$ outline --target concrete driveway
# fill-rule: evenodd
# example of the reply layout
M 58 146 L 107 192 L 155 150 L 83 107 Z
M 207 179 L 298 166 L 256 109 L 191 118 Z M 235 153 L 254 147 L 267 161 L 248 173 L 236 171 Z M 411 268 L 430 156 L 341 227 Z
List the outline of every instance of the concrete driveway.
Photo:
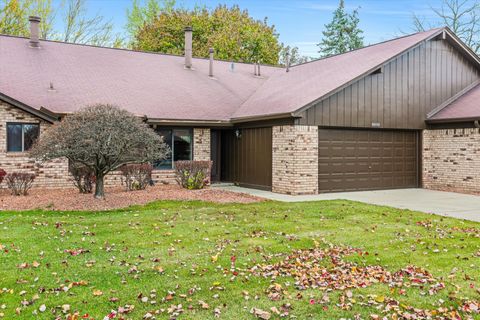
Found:
M 369 191 L 347 192 L 333 193 L 314 195 L 294 196 L 278 194 L 266 191 L 238 187 L 225 185 L 217 187 L 227 190 L 246 193 L 273 200 L 288 202 L 313 201 L 343 199 L 363 202 L 371 204 L 393 207 L 403 209 L 407 209 L 463 219 L 480 222 L 480 196 L 470 195 L 423 189 L 403 189 L 389 190 Z

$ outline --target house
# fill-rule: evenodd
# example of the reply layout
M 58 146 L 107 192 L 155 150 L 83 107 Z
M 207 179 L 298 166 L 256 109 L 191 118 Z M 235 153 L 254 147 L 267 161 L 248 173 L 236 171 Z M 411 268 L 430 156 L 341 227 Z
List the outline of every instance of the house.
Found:
M 210 59 L 192 58 L 192 28 L 185 28 L 185 57 L 38 40 L 38 18 L 31 17 L 31 38 L 0 36 L 0 166 L 8 171 L 30 171 L 37 174 L 36 185 L 46 187 L 70 186 L 67 161 L 61 159 L 40 165 L 28 157 L 28 150 L 34 140 L 54 122 L 86 105 L 98 103 L 115 104 L 141 117 L 165 139 L 172 149 L 172 157 L 156 165 L 154 180 L 167 183 L 174 181 L 173 160 L 192 159 L 213 161 L 212 180 L 238 183 L 244 186 L 291 194 L 312 194 L 324 192 L 421 187 L 478 193 L 480 186 L 480 93 L 480 59 L 448 28 L 435 29 L 402 37 L 346 53 L 286 68 L 215 60 L 211 51 Z M 106 184 L 119 183 L 119 174 L 111 174 Z

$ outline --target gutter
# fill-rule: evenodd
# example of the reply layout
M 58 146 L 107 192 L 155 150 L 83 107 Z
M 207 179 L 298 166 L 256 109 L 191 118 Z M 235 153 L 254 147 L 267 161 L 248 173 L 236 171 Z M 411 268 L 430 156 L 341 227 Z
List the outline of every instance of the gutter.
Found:
M 231 122 L 227 120 L 187 120 L 169 119 L 149 118 L 145 116 L 145 120 L 148 124 L 159 125 L 183 126 L 197 126 L 220 127 L 229 127 L 233 126 Z
M 294 118 L 299 116 L 295 116 L 293 112 L 288 112 L 286 113 L 279 113 L 261 116 L 249 116 L 243 117 L 233 118 L 230 120 L 232 124 L 238 123 L 255 121 L 268 120 L 278 119 L 289 118 Z
M 434 119 L 428 119 L 424 121 L 429 124 L 444 123 L 449 123 L 468 122 L 478 122 L 476 121 L 480 120 L 480 116 L 475 116 L 477 117 L 472 117 L 454 118 Z

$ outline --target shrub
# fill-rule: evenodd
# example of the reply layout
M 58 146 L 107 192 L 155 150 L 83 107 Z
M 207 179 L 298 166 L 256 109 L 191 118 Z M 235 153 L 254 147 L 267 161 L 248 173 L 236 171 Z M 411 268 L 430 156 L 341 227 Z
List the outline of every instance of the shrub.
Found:
M 1 169 L 0 170 L 0 184 L 2 183 L 4 179 L 7 174 L 5 170 Z
M 73 182 L 75 186 L 79 191 L 80 193 L 85 194 L 92 193 L 93 189 L 93 185 L 95 184 L 95 174 L 92 169 L 83 165 L 73 164 L 69 166 L 69 171 L 73 178 Z
M 122 180 L 122 184 L 125 184 L 127 191 L 140 190 L 144 190 L 151 182 L 151 177 L 153 168 L 152 165 L 144 163 L 146 164 L 129 164 L 121 166 L 119 169 L 123 175 Z
M 210 161 L 175 161 L 176 178 L 178 183 L 184 188 L 192 190 L 193 189 L 201 189 L 210 183 L 210 173 L 212 162 Z
M 11 191 L 12 195 L 18 196 L 21 195 L 27 195 L 33 184 L 33 182 L 36 176 L 34 174 L 21 172 L 14 172 L 6 175 L 5 178 L 8 187 Z

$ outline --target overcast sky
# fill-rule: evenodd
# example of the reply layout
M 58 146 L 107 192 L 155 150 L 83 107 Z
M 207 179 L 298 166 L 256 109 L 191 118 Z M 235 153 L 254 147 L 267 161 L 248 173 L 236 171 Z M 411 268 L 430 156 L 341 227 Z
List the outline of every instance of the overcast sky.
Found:
M 215 0 L 179 0 L 178 5 L 190 8 L 196 5 L 203 5 L 212 8 L 219 4 L 225 4 L 230 5 L 237 4 L 243 9 L 247 9 L 254 18 L 261 19 L 268 17 L 269 22 L 275 25 L 280 35 L 280 41 L 290 45 L 298 46 L 302 54 L 314 57 L 318 56 L 316 44 L 320 41 L 325 24 L 329 22 L 332 17 L 332 13 L 338 5 L 338 0 L 238 0 L 234 1 L 228 0 L 219 1 Z M 424 16 L 427 21 L 435 22 L 436 19 L 430 8 L 439 7 L 441 0 L 358 0 L 345 0 L 348 11 L 359 7 L 361 27 L 364 31 L 366 45 L 389 39 L 411 31 L 411 22 L 413 13 Z M 93 14 L 98 12 L 112 20 L 119 32 L 121 32 L 126 20 L 126 9 L 131 6 L 131 0 L 87 0 L 89 12 Z

